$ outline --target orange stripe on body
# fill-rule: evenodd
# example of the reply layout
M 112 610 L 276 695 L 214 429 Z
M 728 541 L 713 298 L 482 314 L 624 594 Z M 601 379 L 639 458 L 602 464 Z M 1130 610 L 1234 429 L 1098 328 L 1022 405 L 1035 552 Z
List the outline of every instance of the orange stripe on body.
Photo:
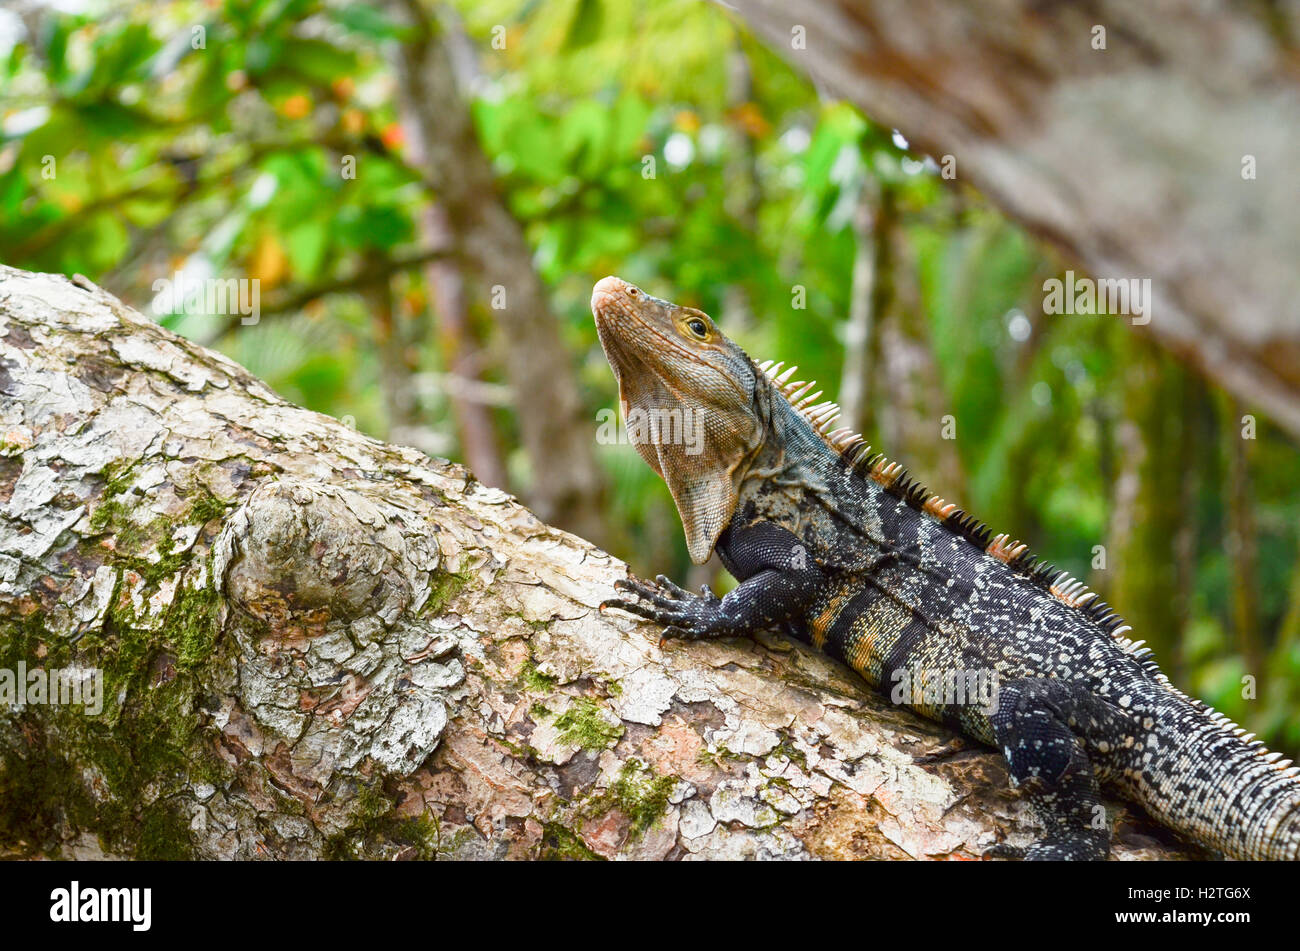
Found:
M 880 684 L 884 675 L 883 666 L 886 657 L 890 654 L 910 619 L 910 612 L 889 600 L 883 598 L 872 603 L 862 614 L 855 618 L 843 646 L 845 658 L 849 665 L 872 684 Z
M 809 624 L 813 645 L 820 650 L 824 650 L 827 636 L 830 629 L 837 619 L 841 611 L 857 592 L 853 590 L 842 590 L 832 596 L 826 607 L 815 616 Z

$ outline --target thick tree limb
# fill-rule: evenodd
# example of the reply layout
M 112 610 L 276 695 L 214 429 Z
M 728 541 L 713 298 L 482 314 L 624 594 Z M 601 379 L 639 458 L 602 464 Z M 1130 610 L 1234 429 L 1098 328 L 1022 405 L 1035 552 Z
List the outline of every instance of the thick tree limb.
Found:
M 958 179 L 971 182 L 1012 216 L 1057 244 L 1096 278 L 1151 278 L 1154 298 L 1148 326 L 1137 327 L 1298 436 L 1300 427 L 1300 205 L 1295 196 L 1296 155 L 1300 155 L 1300 76 L 1295 67 L 1300 28 L 1295 4 L 1103 0 L 1085 4 L 1011 0 L 734 0 L 728 4 L 793 64 L 936 157 L 954 156 Z M 1094 49 L 1097 27 L 1105 28 L 1105 49 Z
M 462 468 L 378 442 L 282 400 L 237 365 L 149 322 L 88 282 L 0 269 L 0 669 L 104 670 L 103 711 L 34 702 L 18 712 L 0 705 L 0 854 L 254 857 L 973 857 L 1001 836 L 1023 845 L 1034 828 L 993 753 L 954 746 L 950 734 L 874 697 L 834 662 L 773 639 L 657 647 L 658 631 L 595 610 L 627 566 L 579 539 L 544 525 L 506 494 L 480 485 Z M 1185 856 L 1168 837 L 1120 810 L 1118 856 Z

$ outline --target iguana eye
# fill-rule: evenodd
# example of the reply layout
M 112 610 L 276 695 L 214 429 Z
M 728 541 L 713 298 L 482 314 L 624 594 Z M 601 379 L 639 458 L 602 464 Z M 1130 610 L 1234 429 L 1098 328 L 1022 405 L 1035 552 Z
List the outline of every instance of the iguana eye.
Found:
M 687 322 L 687 326 L 692 333 L 697 337 L 702 340 L 706 339 L 708 335 L 708 329 L 705 323 L 700 318 L 692 318 Z

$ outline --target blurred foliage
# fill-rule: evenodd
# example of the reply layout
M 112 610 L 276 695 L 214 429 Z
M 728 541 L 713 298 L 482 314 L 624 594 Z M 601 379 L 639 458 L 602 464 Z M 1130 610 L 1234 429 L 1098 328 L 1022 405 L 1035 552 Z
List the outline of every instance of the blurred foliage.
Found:
M 1181 372 L 1119 317 L 1042 317 L 1042 281 L 1067 267 L 967 187 L 942 179 L 935 164 L 843 103 L 828 101 L 719 7 L 683 0 L 642 4 L 629 0 L 462 0 L 444 21 L 461 44 L 473 116 L 509 207 L 523 224 L 572 352 L 592 418 L 617 397 L 587 309 L 592 281 L 610 272 L 715 315 L 750 354 L 798 363 L 833 394 L 838 388 L 855 250 L 854 209 L 873 190 L 890 189 L 905 256 L 892 261 L 889 279 L 917 295 L 944 402 L 958 422 L 956 448 L 968 485 L 935 488 L 1108 595 L 1111 571 L 1127 570 L 1126 591 L 1174 562 L 1170 538 L 1125 547 L 1127 564 L 1092 570 L 1093 547 L 1113 535 L 1133 367 L 1143 365 L 1156 380 Z M 264 302 L 346 280 L 370 262 L 418 252 L 416 217 L 434 198 L 405 160 L 389 46 L 405 34 L 387 7 L 300 0 L 86 3 L 84 11 L 0 16 L 0 260 L 23 268 L 83 273 L 147 310 L 154 281 L 176 273 L 259 279 Z M 1176 650 L 1182 684 L 1284 748 L 1300 749 L 1300 574 L 1297 570 L 1296 446 L 1263 419 L 1247 454 L 1256 564 L 1257 635 L 1268 651 L 1267 686 L 1256 703 L 1242 698 L 1243 665 L 1234 631 L 1229 457 L 1242 410 L 1192 378 L 1193 405 L 1163 405 L 1186 431 L 1186 456 L 1159 459 L 1141 470 L 1170 473 L 1187 491 L 1182 517 L 1191 539 L 1186 601 L 1144 608 L 1143 623 L 1186 631 Z M 222 318 L 161 314 L 160 322 L 228 353 L 287 397 L 384 437 L 387 431 L 374 328 L 359 295 L 337 292 L 246 327 Z M 618 552 L 640 573 L 684 574 L 688 565 L 675 512 L 664 486 L 628 446 L 601 446 L 612 482 L 609 517 L 624 533 Z M 402 314 L 427 320 L 429 295 L 417 268 L 393 275 Z M 436 384 L 420 389 L 421 413 L 457 455 L 449 409 Z M 419 344 L 418 369 L 435 381 L 444 360 L 431 333 Z M 746 309 L 728 324 L 728 295 L 740 289 Z M 506 444 L 518 445 L 509 413 L 497 413 Z M 340 157 L 356 156 L 356 179 L 339 175 Z M 806 308 L 794 308 L 795 287 L 806 289 Z M 483 376 L 506 384 L 497 362 Z M 750 78 L 737 86 L 738 61 Z

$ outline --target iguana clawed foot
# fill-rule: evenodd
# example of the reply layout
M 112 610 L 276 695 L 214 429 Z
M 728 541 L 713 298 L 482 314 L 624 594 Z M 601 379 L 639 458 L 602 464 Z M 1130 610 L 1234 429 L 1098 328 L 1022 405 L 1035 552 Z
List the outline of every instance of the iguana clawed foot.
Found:
M 741 633 L 725 612 L 722 599 L 713 593 L 708 585 L 703 585 L 698 595 L 681 587 L 663 575 L 657 575 L 655 586 L 633 578 L 616 580 L 613 587 L 632 595 L 633 599 L 614 598 L 602 602 L 599 609 L 615 608 L 665 626 L 662 637 L 690 640 L 727 636 Z
M 1017 859 L 1026 861 L 1105 860 L 1109 851 L 1109 839 L 1103 832 L 1094 835 L 1043 839 L 1027 847 L 1013 846 L 1006 843 L 997 843 L 982 852 L 982 858 Z
M 993 858 L 998 859 L 1023 859 L 1028 851 L 1025 847 L 1011 845 L 1001 842 L 995 844 L 984 850 L 981 857 L 987 859 Z

